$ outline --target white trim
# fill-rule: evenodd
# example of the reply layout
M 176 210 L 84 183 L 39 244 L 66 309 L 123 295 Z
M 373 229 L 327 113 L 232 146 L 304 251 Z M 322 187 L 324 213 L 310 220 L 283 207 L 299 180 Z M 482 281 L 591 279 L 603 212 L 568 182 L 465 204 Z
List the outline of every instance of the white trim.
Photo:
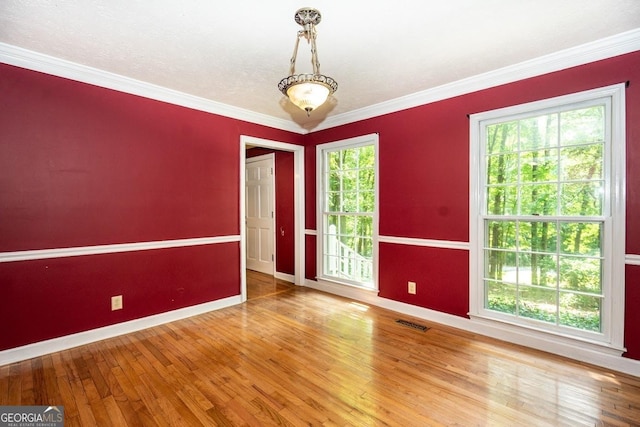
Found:
M 406 245 L 428 247 L 450 249 L 469 250 L 469 244 L 468 242 L 436 240 L 417 238 L 400 237 L 390 236 L 379 236 L 378 242 L 383 243 L 397 244 Z
M 223 116 L 246 121 L 300 134 L 307 134 L 419 106 L 465 94 L 593 62 L 640 50 L 640 29 L 632 30 L 505 67 L 366 107 L 329 117 L 310 132 L 291 121 L 262 114 L 198 97 L 50 56 L 4 43 L 0 43 L 0 62 L 24 68 L 145 97 Z
M 276 271 L 274 275 L 275 278 L 278 279 L 293 283 L 295 284 L 295 276 L 287 273 L 278 272 Z
M 624 264 L 625 258 L 625 122 L 625 82 L 604 87 L 470 115 L 470 203 L 469 312 L 471 318 L 494 319 L 503 318 L 502 328 L 513 329 L 513 333 L 518 334 L 528 330 L 535 334 L 538 326 L 525 326 L 526 320 L 522 322 L 523 331 L 516 331 L 520 326 L 501 314 L 484 309 L 484 290 L 482 269 L 484 233 L 482 223 L 485 218 L 484 191 L 485 180 L 481 157 L 484 153 L 482 148 L 483 132 L 486 126 L 497 121 L 510 120 L 550 110 L 554 111 L 567 105 L 595 102 L 605 98 L 611 125 L 607 127 L 605 154 L 605 176 L 609 191 L 605 192 L 603 219 L 604 235 L 608 236 L 604 243 L 605 276 L 603 282 L 605 299 L 602 311 L 602 334 L 576 330 L 574 334 L 578 345 L 585 340 L 598 341 L 602 347 L 608 347 L 614 350 L 624 348 L 625 278 Z M 550 326 L 547 333 L 557 335 L 557 339 L 570 339 L 566 329 L 558 327 L 554 332 Z
M 305 235 L 311 235 L 316 236 L 317 234 L 317 230 L 307 229 L 304 230 Z
M 640 265 L 640 255 L 635 255 L 627 254 L 625 257 L 625 263 L 628 265 Z
M 143 242 L 89 246 L 81 247 L 58 248 L 9 252 L 0 252 L 0 262 L 9 262 L 44 259 L 79 256 L 149 250 L 205 245 L 234 242 L 240 241 L 240 235 L 231 235 L 229 236 L 224 236 L 197 238 Z
M 98 341 L 134 332 L 167 323 L 236 305 L 242 302 L 240 296 L 233 296 L 222 299 L 171 311 L 103 327 L 70 335 L 39 342 L 6 350 L 0 351 L 0 366 L 29 359 L 47 354 L 65 350 Z
M 504 328 L 495 322 L 480 322 L 457 316 L 413 305 L 379 297 L 376 292 L 355 287 L 330 284 L 323 284 L 313 280 L 307 279 L 305 283 L 307 287 L 373 305 L 382 308 L 461 330 L 543 351 L 635 376 L 640 372 L 640 361 L 620 356 L 618 352 L 611 351 L 603 353 L 598 346 L 585 343 L 566 342 L 550 337 L 546 334 L 539 336 L 533 336 L 528 333 L 522 333 Z
M 313 129 L 314 132 L 347 124 L 427 104 L 485 89 L 589 63 L 640 50 L 640 28 L 629 31 L 543 56 L 488 72 L 394 99 L 341 114 L 329 117 L 317 127 Z
M 320 278 L 324 276 L 323 270 L 324 234 L 323 228 L 324 218 L 324 186 L 325 152 L 370 145 L 374 146 L 375 155 L 374 174 L 375 172 L 374 189 L 374 207 L 372 231 L 372 259 L 373 289 L 377 291 L 378 285 L 379 247 L 378 249 L 379 220 L 380 181 L 379 166 L 380 163 L 379 136 L 378 132 L 316 145 L 316 234 L 321 237 L 316 239 L 316 276 Z M 328 276 L 326 279 L 331 280 Z
M 304 146 L 258 138 L 241 134 L 239 147 L 240 151 L 240 193 L 239 197 L 240 213 L 240 261 L 241 297 L 243 302 L 247 300 L 246 285 L 246 243 L 245 206 L 245 183 L 246 177 L 245 164 L 247 147 L 261 147 L 277 150 L 293 152 L 294 156 L 294 254 L 294 284 L 303 284 L 305 280 L 305 235 L 303 226 L 305 215 L 305 191 L 304 150 Z
M 91 67 L 0 42 L 0 62 L 28 69 L 93 85 L 193 109 L 274 128 L 301 134 L 308 133 L 292 121 L 278 118 L 188 94 L 174 90 Z

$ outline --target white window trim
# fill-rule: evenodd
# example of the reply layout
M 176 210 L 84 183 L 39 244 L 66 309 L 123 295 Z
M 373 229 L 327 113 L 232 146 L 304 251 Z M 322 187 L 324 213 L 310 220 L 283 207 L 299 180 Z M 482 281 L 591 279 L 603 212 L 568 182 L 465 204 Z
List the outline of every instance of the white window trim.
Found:
M 379 218 L 379 135 L 375 133 L 365 135 L 347 139 L 316 145 L 316 222 L 317 236 L 316 241 L 317 245 L 316 262 L 316 278 L 319 283 L 325 282 L 328 285 L 341 285 L 355 287 L 359 289 L 375 291 L 377 292 L 378 288 L 378 252 Z M 324 153 L 328 150 L 334 150 L 359 147 L 364 145 L 373 145 L 375 152 L 375 186 L 374 190 L 375 198 L 373 220 L 373 234 L 372 238 L 373 250 L 373 288 L 365 287 L 354 282 L 338 280 L 334 277 L 328 277 L 324 275 L 324 221 L 323 217 L 324 193 Z
M 470 258 L 469 315 L 472 322 L 498 327 L 505 331 L 505 336 L 512 334 L 527 334 L 534 340 L 546 340 L 550 342 L 558 342 L 579 348 L 620 355 L 625 351 L 624 344 L 625 276 L 625 216 L 626 182 L 625 83 L 614 85 L 587 91 L 470 115 Z M 508 116 L 535 112 L 535 111 L 607 97 L 611 99 L 611 145 L 605 149 L 611 160 L 605 167 L 611 181 L 608 203 L 610 211 L 605 223 L 605 233 L 611 233 L 612 243 L 605 254 L 605 260 L 610 263 L 609 274 L 604 281 L 608 297 L 605 302 L 604 317 L 605 327 L 599 339 L 557 333 L 535 327 L 512 323 L 483 315 L 484 303 L 484 290 L 480 260 L 482 255 L 483 229 L 480 223 L 481 218 L 484 186 L 484 178 L 481 174 L 482 170 L 481 122 Z

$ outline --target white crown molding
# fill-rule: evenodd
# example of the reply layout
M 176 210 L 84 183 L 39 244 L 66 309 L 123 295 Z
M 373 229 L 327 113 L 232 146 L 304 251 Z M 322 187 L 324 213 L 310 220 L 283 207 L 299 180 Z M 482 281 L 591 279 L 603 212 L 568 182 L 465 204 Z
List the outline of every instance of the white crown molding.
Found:
M 50 56 L 4 43 L 0 43 L 0 62 L 123 92 L 219 115 L 296 133 L 305 134 L 343 125 L 378 116 L 395 112 L 508 83 L 640 50 L 640 29 L 633 30 L 506 67 L 419 92 L 338 115 L 329 117 L 318 126 L 311 131 L 301 128 L 292 121 L 281 119 L 198 97 Z
M 102 70 L 58 58 L 0 42 L 0 62 L 32 70 L 130 94 L 231 118 L 300 134 L 308 133 L 292 121 L 281 119 L 188 94 Z
M 640 255 L 638 255 L 626 254 L 625 259 L 625 263 L 628 265 L 636 265 L 640 266 Z
M 588 343 L 568 342 L 548 335 L 534 334 L 503 327 L 495 322 L 482 322 L 380 297 L 373 291 L 321 281 L 306 279 L 305 286 L 376 306 L 399 313 L 473 333 L 567 357 L 572 359 L 635 376 L 640 372 L 640 361 L 619 356 L 619 351 L 604 350 L 597 345 L 592 345 Z
M 329 117 L 317 127 L 313 129 L 314 132 L 355 122 L 439 101 L 461 95 L 557 71 L 640 50 L 640 28 L 629 31 L 530 60 L 477 75 L 447 84 L 341 114 Z
M 142 242 L 118 244 L 100 245 L 80 247 L 58 248 L 9 252 L 0 252 L 0 263 L 5 262 L 10 262 L 32 260 L 79 256 L 103 254 L 159 249 L 194 246 L 224 243 L 235 242 L 240 242 L 240 235 L 231 235 L 229 236 L 222 236 L 198 238 L 170 240 Z
M 305 235 L 311 235 L 316 236 L 317 234 L 317 230 L 309 229 L 305 229 L 304 231 Z
M 110 338 L 134 332 L 152 327 L 239 304 L 242 302 L 240 296 L 233 296 L 222 299 L 151 316 L 146 317 L 112 325 L 70 335 L 52 339 L 6 350 L 0 352 L 0 366 L 29 359 Z

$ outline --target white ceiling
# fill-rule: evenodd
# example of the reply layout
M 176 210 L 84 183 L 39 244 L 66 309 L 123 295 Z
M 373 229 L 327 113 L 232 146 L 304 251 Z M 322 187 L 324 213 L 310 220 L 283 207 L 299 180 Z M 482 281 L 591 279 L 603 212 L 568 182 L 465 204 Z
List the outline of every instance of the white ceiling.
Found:
M 0 42 L 92 67 L 276 118 L 293 121 L 308 130 L 328 118 L 481 74 L 628 31 L 640 28 L 640 0 L 467 0 L 429 1 L 315 0 L 302 3 L 298 0 L 230 0 L 0 0 Z M 307 117 L 304 112 L 290 104 L 277 89 L 277 83 L 286 75 L 299 26 L 293 21 L 294 14 L 302 5 L 317 8 L 322 14 L 317 41 L 321 72 L 336 79 L 340 86 L 332 100 Z M 311 71 L 308 45 L 302 42 L 298 56 L 297 72 Z

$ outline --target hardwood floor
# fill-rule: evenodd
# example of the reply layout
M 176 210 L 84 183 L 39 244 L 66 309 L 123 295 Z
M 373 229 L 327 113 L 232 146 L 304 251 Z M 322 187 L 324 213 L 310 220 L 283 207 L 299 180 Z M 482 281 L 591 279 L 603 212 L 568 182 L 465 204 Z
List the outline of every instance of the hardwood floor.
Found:
M 290 282 L 285 281 L 266 274 L 250 270 L 246 270 L 247 278 L 247 299 L 251 299 L 276 295 L 282 292 L 292 289 L 294 285 Z
M 136 426 L 143 425 L 224 426 L 381 425 L 404 426 L 450 425 L 537 426 L 554 425 L 640 425 L 640 378 L 619 374 L 528 349 L 495 341 L 433 324 L 426 332 L 396 323 L 398 318 L 426 325 L 423 321 L 305 288 L 293 287 L 282 283 L 258 295 L 247 303 L 96 343 L 0 367 L 0 405 L 64 405 L 67 426 Z

